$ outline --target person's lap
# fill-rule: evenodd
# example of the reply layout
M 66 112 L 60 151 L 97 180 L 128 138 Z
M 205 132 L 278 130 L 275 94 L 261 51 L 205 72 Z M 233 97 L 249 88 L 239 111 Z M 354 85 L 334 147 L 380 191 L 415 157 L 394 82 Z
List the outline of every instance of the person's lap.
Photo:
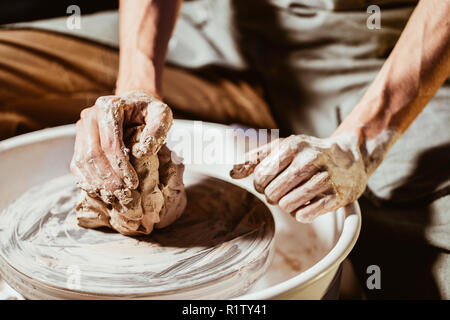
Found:
M 99 96 L 113 94 L 118 68 L 118 50 L 85 40 L 46 31 L 30 30 L 10 30 L 2 29 L 0 35 L 0 139 L 50 126 L 62 125 L 76 122 L 82 109 L 93 105 Z M 165 70 L 164 83 L 165 92 L 164 99 L 173 108 L 176 115 L 224 123 L 239 122 L 250 126 L 267 127 L 275 127 L 274 121 L 258 87 L 247 75 L 228 73 L 223 74 L 212 68 L 195 72 L 167 66 Z

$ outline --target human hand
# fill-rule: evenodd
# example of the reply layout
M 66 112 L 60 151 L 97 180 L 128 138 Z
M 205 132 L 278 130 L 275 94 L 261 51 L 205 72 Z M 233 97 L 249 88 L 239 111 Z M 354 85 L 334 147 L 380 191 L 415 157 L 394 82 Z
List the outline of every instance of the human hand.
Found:
M 358 146 L 358 140 L 355 135 L 343 134 L 332 138 L 323 139 L 302 135 L 293 135 L 284 139 L 278 139 L 246 154 L 245 162 L 234 166 L 230 173 L 231 177 L 237 179 L 246 177 L 253 173 L 254 185 L 257 192 L 265 194 L 267 201 L 271 204 L 278 204 L 280 208 L 294 216 L 298 221 L 307 223 L 311 222 L 318 216 L 327 212 L 333 211 L 354 201 L 362 194 L 367 184 L 368 176 L 362 156 Z
M 81 118 L 76 125 L 76 136 L 74 154 L 70 166 L 71 172 L 76 176 L 80 187 L 93 197 L 99 197 L 106 203 L 110 203 L 115 196 L 123 205 L 131 201 L 131 190 L 137 188 L 139 181 L 136 173 L 129 160 L 129 149 L 124 145 L 123 134 L 124 128 L 145 124 L 139 143 L 131 151 L 135 157 L 139 158 L 148 153 L 156 154 L 164 141 L 172 123 L 172 113 L 169 107 L 154 96 L 143 92 L 136 91 L 117 96 L 104 96 L 97 99 L 95 105 L 82 111 Z

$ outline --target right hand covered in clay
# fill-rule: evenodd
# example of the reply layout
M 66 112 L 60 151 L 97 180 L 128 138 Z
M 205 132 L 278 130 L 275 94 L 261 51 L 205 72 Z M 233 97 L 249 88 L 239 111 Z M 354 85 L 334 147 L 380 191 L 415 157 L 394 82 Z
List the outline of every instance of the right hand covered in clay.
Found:
M 271 204 L 278 204 L 281 209 L 291 214 L 300 222 L 311 222 L 318 216 L 327 212 L 333 211 L 354 201 L 361 195 L 367 184 L 368 176 L 363 158 L 358 147 L 358 140 L 355 136 L 344 134 L 326 139 L 321 139 L 304 135 L 293 135 L 284 139 L 278 139 L 246 154 L 245 163 L 235 165 L 230 173 L 231 177 L 237 179 L 246 177 L 253 173 L 254 185 L 257 192 L 265 194 L 267 201 Z
M 74 154 L 70 166 L 72 172 L 78 180 L 79 186 L 93 197 L 99 197 L 106 203 L 110 203 L 115 196 L 120 202 L 125 201 L 130 195 L 132 189 L 136 189 L 139 184 L 137 175 L 129 160 L 129 151 L 123 142 L 123 128 L 145 124 L 140 140 L 132 154 L 139 157 L 149 153 L 156 154 L 164 141 L 172 121 L 172 113 L 169 107 L 156 97 L 143 92 L 136 91 L 117 96 L 104 96 L 97 99 L 95 105 L 82 111 L 81 118 L 76 125 L 76 136 Z

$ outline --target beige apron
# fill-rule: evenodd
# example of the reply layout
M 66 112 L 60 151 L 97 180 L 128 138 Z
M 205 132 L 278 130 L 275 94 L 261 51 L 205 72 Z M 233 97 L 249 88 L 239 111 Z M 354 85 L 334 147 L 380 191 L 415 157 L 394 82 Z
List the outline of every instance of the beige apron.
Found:
M 309 0 L 232 0 L 228 1 L 188 1 L 181 17 L 183 25 L 190 25 L 204 41 L 204 46 L 189 49 L 190 56 L 203 58 L 196 60 L 195 66 L 202 64 L 220 64 L 235 68 L 250 68 L 262 79 L 276 121 L 285 134 L 304 133 L 324 137 L 332 133 L 345 116 L 350 112 L 374 78 L 395 44 L 417 1 Z M 395 146 L 370 180 L 365 197 L 361 200 L 364 224 L 360 241 L 351 256 L 363 285 L 367 277 L 366 268 L 372 264 L 380 265 L 382 274 L 382 290 L 368 290 L 367 295 L 374 298 L 450 298 L 450 165 L 450 86 L 448 81 Z M 381 13 L 381 29 L 371 29 L 367 27 L 369 5 L 378 5 Z M 189 66 L 189 60 L 174 49 L 169 57 L 173 63 Z M 174 38 L 180 48 L 189 46 L 181 40 L 184 28 L 176 31 Z

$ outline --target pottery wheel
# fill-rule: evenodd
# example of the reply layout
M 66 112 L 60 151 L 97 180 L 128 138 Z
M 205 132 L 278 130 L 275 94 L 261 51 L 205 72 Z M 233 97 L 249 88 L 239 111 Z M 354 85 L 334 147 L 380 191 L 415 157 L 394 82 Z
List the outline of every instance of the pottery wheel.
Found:
M 219 299 L 228 298 L 242 294 L 259 278 L 263 275 L 270 263 L 272 243 L 274 232 L 274 221 L 267 207 L 252 194 L 230 183 L 193 172 L 186 172 L 185 177 L 188 205 L 182 217 L 169 227 L 154 231 L 151 235 L 143 237 L 128 237 L 107 229 L 86 229 L 78 226 L 74 208 L 81 194 L 70 175 L 61 177 L 34 188 L 24 194 L 0 213 L 0 271 L 9 284 L 27 298 L 107 299 L 112 298 Z

